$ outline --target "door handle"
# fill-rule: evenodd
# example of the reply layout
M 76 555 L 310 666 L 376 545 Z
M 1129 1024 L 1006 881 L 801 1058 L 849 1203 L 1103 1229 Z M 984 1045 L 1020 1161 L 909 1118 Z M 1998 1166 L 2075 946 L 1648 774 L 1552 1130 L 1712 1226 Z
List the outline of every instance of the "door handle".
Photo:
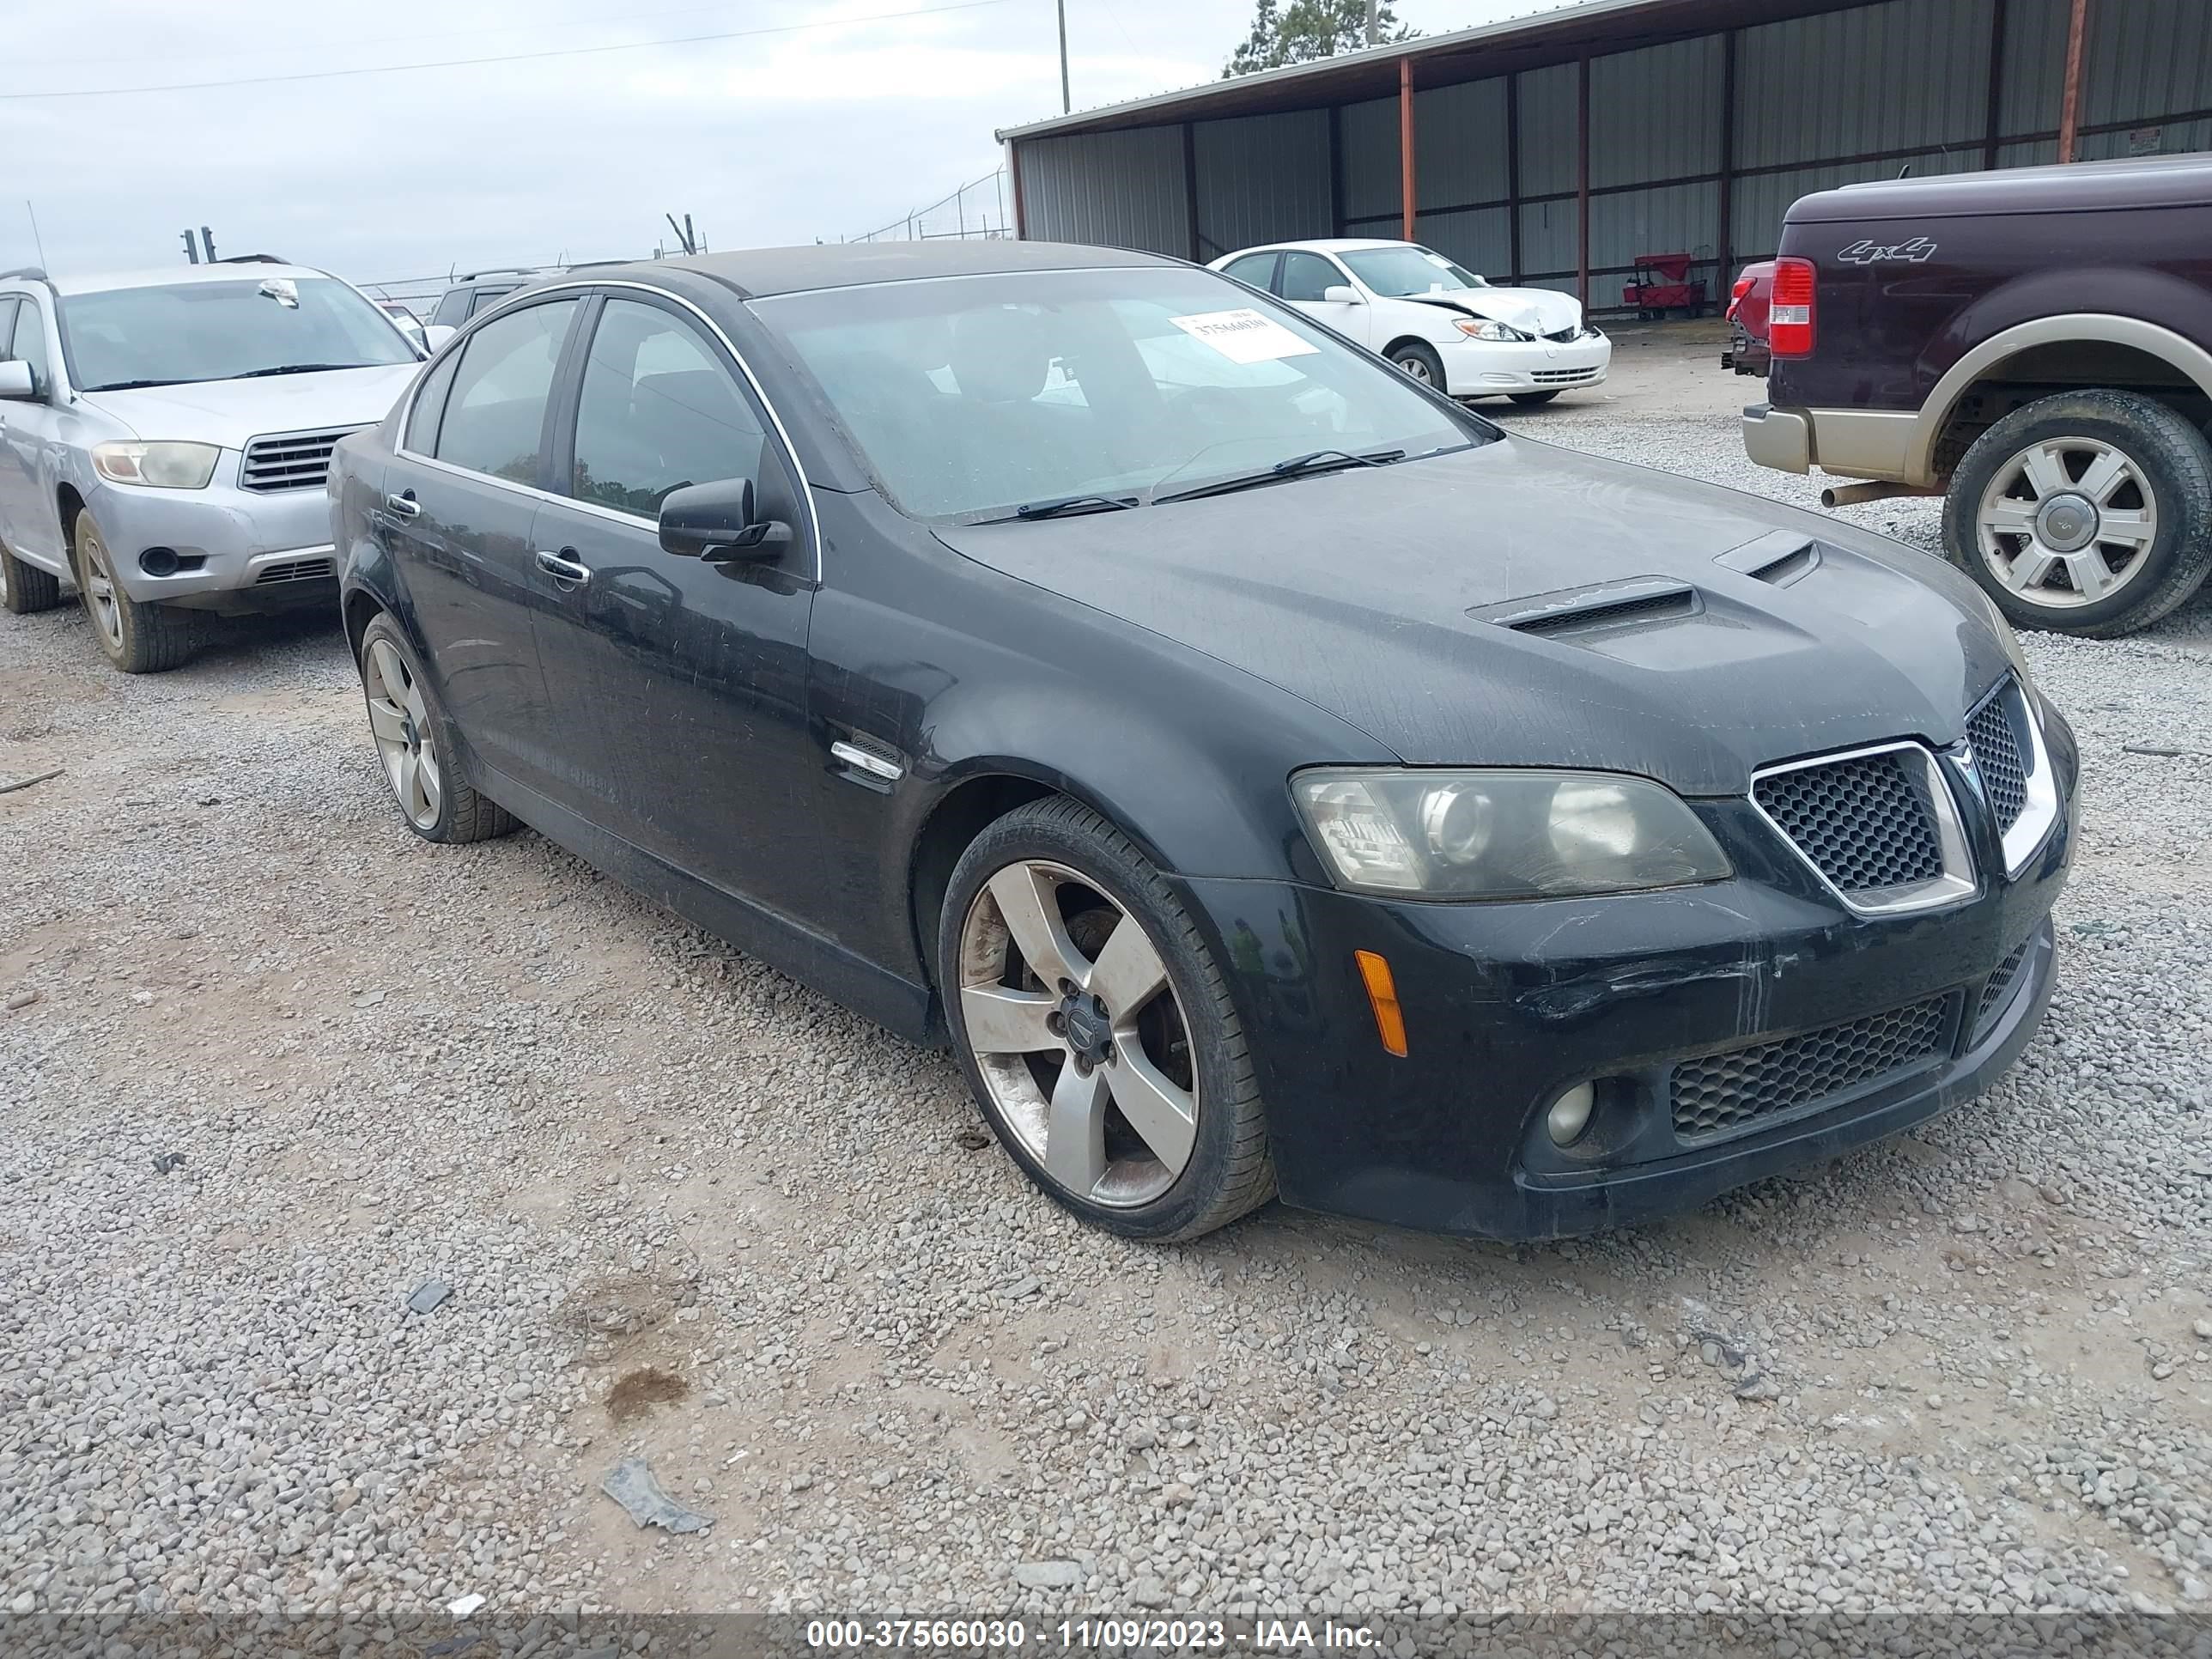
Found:
M 560 580 L 580 585 L 588 582 L 592 573 L 587 567 L 568 556 L 574 552 L 574 549 L 563 549 L 560 553 L 541 550 L 536 551 L 535 559 L 539 568 Z
M 384 500 L 387 510 L 403 519 L 412 519 L 419 515 L 421 509 L 418 502 L 415 500 L 413 491 L 411 489 L 401 494 L 388 494 Z

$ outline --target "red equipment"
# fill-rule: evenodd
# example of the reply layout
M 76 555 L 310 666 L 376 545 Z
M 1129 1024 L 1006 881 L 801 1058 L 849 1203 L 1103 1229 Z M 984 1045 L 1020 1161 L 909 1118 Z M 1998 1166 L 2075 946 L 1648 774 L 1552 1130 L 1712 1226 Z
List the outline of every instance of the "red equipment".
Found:
M 1692 318 L 1701 313 L 1707 299 L 1704 283 L 1689 277 L 1693 258 L 1688 252 L 1636 254 L 1634 278 L 1625 290 L 1625 298 L 1638 308 L 1639 315 L 1648 319 L 1664 317 L 1670 310 L 1681 309 Z

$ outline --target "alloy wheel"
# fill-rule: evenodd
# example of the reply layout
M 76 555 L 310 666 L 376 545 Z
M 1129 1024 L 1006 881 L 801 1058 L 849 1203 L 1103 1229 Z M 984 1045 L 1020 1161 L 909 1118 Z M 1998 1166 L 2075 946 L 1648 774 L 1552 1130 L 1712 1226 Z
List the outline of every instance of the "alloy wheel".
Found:
M 2055 609 L 2075 608 L 2110 599 L 2143 570 L 2160 529 L 2156 501 L 2142 471 L 2124 450 L 2094 437 L 2061 437 L 2033 443 L 1999 467 L 1984 493 L 1976 519 L 1981 556 L 1999 581 L 2028 604 Z
M 1417 356 L 1409 356 L 1397 360 L 1397 366 L 1412 379 L 1422 384 L 1431 384 L 1432 379 L 1427 362 L 1423 359 Z
M 418 830 L 429 830 L 436 824 L 444 797 L 442 773 L 425 698 L 399 653 L 387 640 L 373 639 L 364 656 L 362 672 L 370 726 L 386 774 L 403 812 Z
M 88 527 L 82 534 L 80 543 L 82 556 L 84 591 L 92 618 L 110 653 L 118 654 L 125 649 L 120 601 L 105 546 L 96 530 Z
M 1103 1206 L 1127 1208 L 1148 1204 L 1172 1188 L 1193 1157 L 1201 1095 L 1188 1029 L 1159 949 L 1134 916 L 1079 872 L 1057 863 L 1028 859 L 1002 867 L 979 890 L 963 921 L 959 951 L 961 1017 L 966 1039 L 1000 1121 L 1054 1182 L 1077 1197 Z

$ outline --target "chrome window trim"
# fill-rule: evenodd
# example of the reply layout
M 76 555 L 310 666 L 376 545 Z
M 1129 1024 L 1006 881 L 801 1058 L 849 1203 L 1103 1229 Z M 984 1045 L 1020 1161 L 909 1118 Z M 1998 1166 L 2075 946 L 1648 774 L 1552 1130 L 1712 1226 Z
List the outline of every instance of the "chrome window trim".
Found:
M 1885 917 L 1926 911 L 1966 901 L 1979 893 L 1979 884 L 1953 786 L 1935 753 L 1919 741 L 1897 740 L 1828 753 L 1758 769 L 1746 797 L 1757 814 L 1828 892 L 1856 916 Z M 1757 784 L 1769 777 L 1833 765 L 1883 754 L 1905 755 L 1921 768 L 1934 819 L 1943 873 L 1929 879 L 1850 894 L 1838 887 L 1757 799 Z
M 694 303 L 666 289 L 640 282 L 580 280 L 526 289 L 531 304 L 566 293 L 583 298 L 596 291 L 621 289 L 647 294 L 670 301 L 696 319 L 723 348 L 736 364 L 768 420 L 795 477 L 813 560 L 810 580 L 819 586 L 823 575 L 823 539 L 812 496 L 812 487 L 797 449 L 780 415 L 743 353 L 718 323 Z M 631 526 L 653 527 L 656 520 L 453 465 L 406 447 L 404 441 L 418 391 L 428 378 L 430 368 L 447 353 L 459 349 L 483 320 L 510 308 L 507 302 L 522 296 L 520 291 L 471 315 L 465 328 L 422 365 L 398 410 L 393 451 L 414 462 Z
M 2059 819 L 2060 809 L 2054 775 L 2034 700 L 2016 674 L 2008 678 L 1972 712 L 1977 714 L 1986 706 L 2009 697 L 2014 699 L 2028 736 L 2027 769 L 2023 780 L 2026 797 L 2021 813 L 2001 839 L 2007 878 L 2016 877 L 2045 842 Z

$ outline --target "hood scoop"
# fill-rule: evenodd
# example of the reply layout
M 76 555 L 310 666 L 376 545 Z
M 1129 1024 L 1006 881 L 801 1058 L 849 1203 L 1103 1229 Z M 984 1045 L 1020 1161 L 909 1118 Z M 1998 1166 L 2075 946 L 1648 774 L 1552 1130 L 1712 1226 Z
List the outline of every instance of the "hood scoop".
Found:
M 1774 532 L 1723 552 L 1715 559 L 1715 563 L 1777 586 L 1786 586 L 1803 579 L 1821 563 L 1821 545 L 1796 532 Z
M 1699 592 L 1685 581 L 1648 575 L 1547 593 L 1468 611 L 1469 618 L 1534 636 L 1559 637 L 1625 625 L 1678 621 L 1699 614 L 1703 607 Z

